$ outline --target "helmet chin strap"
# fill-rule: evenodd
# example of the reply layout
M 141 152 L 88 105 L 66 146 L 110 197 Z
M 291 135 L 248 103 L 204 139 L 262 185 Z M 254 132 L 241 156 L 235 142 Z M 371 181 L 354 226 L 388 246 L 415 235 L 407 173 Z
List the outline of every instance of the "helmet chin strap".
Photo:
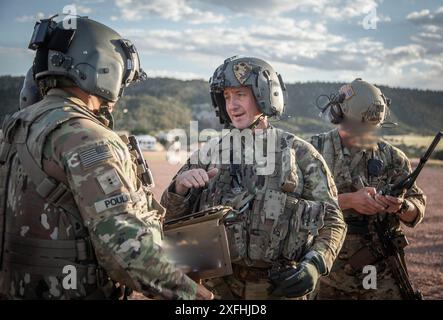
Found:
M 112 114 L 109 109 L 109 106 L 106 104 L 102 105 L 101 105 L 98 112 L 100 116 L 104 118 L 104 120 L 106 120 L 106 124 L 112 131 L 114 128 L 114 118 Z
M 248 129 L 254 130 L 265 117 L 264 113 L 263 115 L 262 113 L 252 124 L 248 126 Z

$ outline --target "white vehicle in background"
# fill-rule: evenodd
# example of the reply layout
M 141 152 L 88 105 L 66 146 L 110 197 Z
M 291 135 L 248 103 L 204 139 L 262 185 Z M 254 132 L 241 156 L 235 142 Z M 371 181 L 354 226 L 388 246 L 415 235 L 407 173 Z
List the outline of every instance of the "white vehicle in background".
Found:
M 148 135 L 137 135 L 136 138 L 139 144 L 142 151 L 156 151 L 156 146 L 157 140 L 155 137 Z

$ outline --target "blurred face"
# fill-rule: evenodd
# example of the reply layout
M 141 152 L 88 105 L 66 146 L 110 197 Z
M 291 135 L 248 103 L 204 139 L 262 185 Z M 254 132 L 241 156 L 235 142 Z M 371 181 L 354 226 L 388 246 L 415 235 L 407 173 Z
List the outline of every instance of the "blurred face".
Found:
M 362 136 L 374 134 L 379 128 L 378 124 L 376 123 L 356 121 L 355 122 L 351 121 L 346 121 L 346 118 L 340 125 L 340 130 L 345 131 L 350 135 L 353 136 Z
M 370 149 L 375 146 L 379 139 L 379 133 L 378 126 L 373 124 L 367 123 L 351 123 L 346 121 L 340 125 L 339 129 L 339 133 L 342 140 L 345 146 L 349 147 L 353 147 L 366 149 Z
M 250 126 L 261 114 L 258 108 L 254 97 L 251 89 L 247 87 L 229 87 L 224 90 L 224 96 L 226 104 L 226 110 L 230 118 L 233 125 L 238 129 L 244 129 Z

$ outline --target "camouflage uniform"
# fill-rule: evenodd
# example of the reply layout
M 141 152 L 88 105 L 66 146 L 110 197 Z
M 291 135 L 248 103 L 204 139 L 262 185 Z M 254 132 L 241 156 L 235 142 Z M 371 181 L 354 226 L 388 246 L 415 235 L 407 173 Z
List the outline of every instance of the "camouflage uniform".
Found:
M 371 222 L 377 216 L 369 216 L 360 214 L 351 208 L 343 211 L 348 228 L 346 239 L 329 276 L 322 279 L 317 298 L 322 299 L 401 299 L 400 292 L 387 261 L 381 258 L 373 264 L 377 271 L 377 289 L 363 289 L 363 278 L 368 274 L 363 274 L 361 269 L 356 271 L 351 265 L 368 265 L 355 253 L 367 246 L 375 254 L 380 246 Z M 402 151 L 386 142 L 381 140 L 372 151 L 358 150 L 350 150 L 343 146 L 337 128 L 329 132 L 312 137 L 311 142 L 321 153 L 332 172 L 339 194 L 354 192 L 364 186 L 370 186 L 378 189 L 388 184 L 392 184 L 405 177 L 411 172 L 411 166 L 409 160 Z M 418 216 L 412 223 L 403 223 L 410 227 L 414 227 L 423 220 L 426 199 L 421 189 L 415 185 L 404 197 L 418 208 Z M 384 164 L 383 173 L 378 177 L 368 177 L 367 161 L 372 158 L 382 160 Z M 400 221 L 396 215 L 389 214 L 389 218 L 397 230 L 401 233 Z
M 1 155 L 6 164 L 2 167 L 1 178 L 9 176 L 6 199 L 2 199 L 2 211 L 5 215 L 5 237 L 0 278 L 1 293 L 9 299 L 98 299 L 117 297 L 116 282 L 148 295 L 160 294 L 164 298 L 194 299 L 196 294 L 196 284 L 171 265 L 164 255 L 160 246 L 162 235 L 160 220 L 164 214 L 164 208 L 157 203 L 151 191 L 142 185 L 136 174 L 135 164 L 125 141 L 105 125 L 105 120 L 93 114 L 82 101 L 59 89 L 51 89 L 42 101 L 16 113 L 4 126 L 4 141 Z M 34 162 L 48 176 L 61 183 L 55 190 L 44 183 L 36 186 L 28 174 L 30 160 L 19 157 L 15 149 L 20 147 L 27 147 Z M 68 265 L 75 266 L 77 273 L 76 289 L 65 288 L 63 268 Z M 41 198 L 42 191 L 48 193 L 47 198 Z M 10 172 L 3 170 L 10 165 Z
M 185 197 L 175 193 L 175 177 L 162 197 L 162 203 L 167 209 L 166 219 L 175 218 L 218 205 L 228 205 L 242 212 L 234 221 L 226 223 L 233 274 L 222 278 L 207 280 L 206 285 L 218 296 L 225 299 L 271 299 L 276 297 L 268 295 L 268 269 L 277 262 L 292 263 L 298 262 L 309 249 L 316 250 L 323 256 L 327 269 L 331 267 L 344 239 L 345 227 L 342 214 L 338 207 L 334 182 L 321 156 L 312 146 L 296 136 L 278 129 L 273 129 L 276 135 L 275 165 L 275 169 L 271 174 L 259 175 L 257 161 L 246 165 L 244 144 L 241 150 L 242 165 L 215 163 L 204 164 L 199 160 L 199 164 L 193 164 L 189 161 L 179 170 L 178 174 L 191 169 L 200 168 L 207 170 L 217 167 L 218 172 L 204 189 L 191 189 Z M 220 158 L 225 151 L 233 155 L 233 149 L 228 142 L 235 129 L 215 143 L 215 148 L 210 148 L 209 157 L 218 152 Z M 263 137 L 263 146 L 267 146 L 270 129 L 266 129 Z M 268 153 L 266 161 L 272 161 Z M 261 138 L 256 134 L 255 139 Z

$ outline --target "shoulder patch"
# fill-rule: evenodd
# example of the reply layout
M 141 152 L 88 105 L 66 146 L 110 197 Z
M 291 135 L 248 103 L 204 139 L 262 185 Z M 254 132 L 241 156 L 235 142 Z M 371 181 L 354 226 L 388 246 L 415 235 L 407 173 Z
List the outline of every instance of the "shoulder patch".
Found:
M 122 186 L 122 182 L 116 170 L 114 168 L 112 169 L 107 171 L 96 178 L 99 184 L 103 191 L 106 195 L 111 193 L 121 188 Z
M 90 168 L 104 161 L 109 158 L 112 158 L 113 156 L 108 145 L 99 145 L 86 150 L 79 153 L 80 161 L 83 167 L 86 169 Z

